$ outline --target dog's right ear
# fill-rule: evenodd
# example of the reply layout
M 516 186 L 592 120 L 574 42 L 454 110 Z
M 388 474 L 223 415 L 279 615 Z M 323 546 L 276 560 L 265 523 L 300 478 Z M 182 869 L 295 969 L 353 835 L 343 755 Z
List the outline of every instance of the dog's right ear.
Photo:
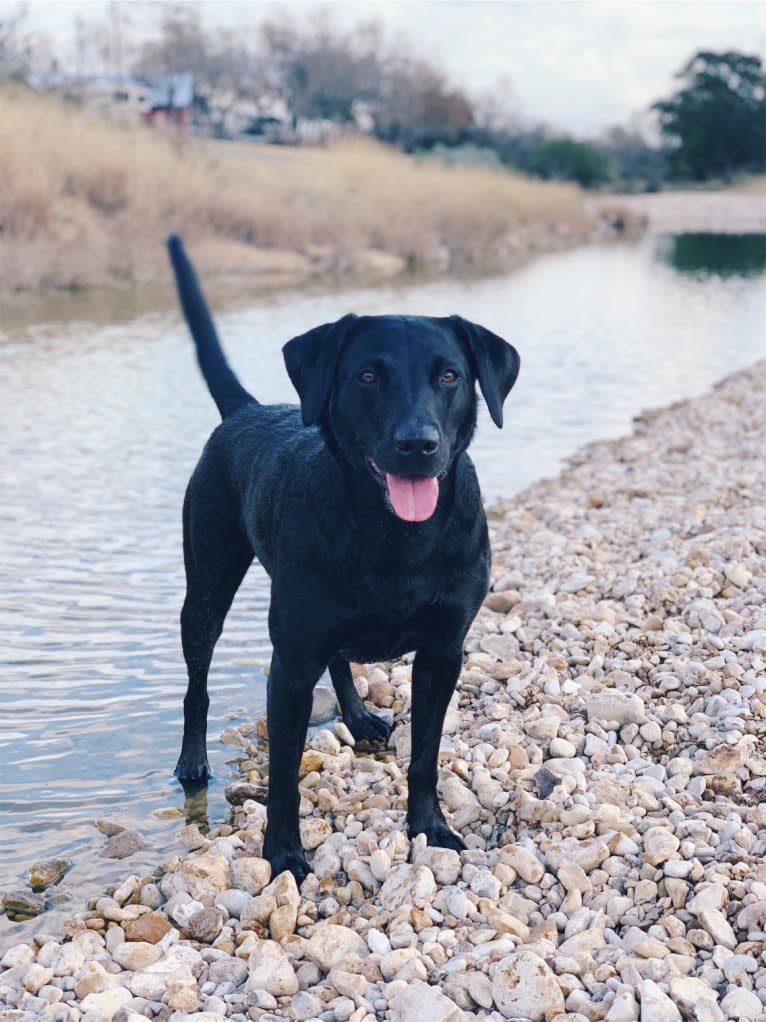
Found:
M 322 325 L 292 339 L 283 346 L 283 355 L 288 374 L 300 398 L 303 425 L 309 426 L 317 422 L 328 403 L 336 366 L 346 334 L 358 317 L 353 314 L 348 314 L 336 322 Z

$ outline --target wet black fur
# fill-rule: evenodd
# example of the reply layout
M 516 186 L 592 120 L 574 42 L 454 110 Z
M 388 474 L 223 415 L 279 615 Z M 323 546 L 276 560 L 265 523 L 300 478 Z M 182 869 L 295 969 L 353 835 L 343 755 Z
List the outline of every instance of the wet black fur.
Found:
M 188 485 L 183 514 L 187 593 L 181 617 L 183 650 L 190 678 L 184 704 L 184 737 L 176 774 L 185 784 L 204 783 L 210 775 L 206 752 L 207 676 L 213 651 L 235 593 L 255 555 L 273 580 L 268 626 L 273 647 L 267 702 L 270 761 L 267 830 L 264 851 L 276 874 L 287 868 L 300 880 L 310 871 L 300 843 L 298 820 L 298 770 L 311 710 L 313 687 L 328 666 L 345 722 L 358 741 L 384 742 L 390 728 L 365 708 L 353 685 L 349 662 L 387 660 L 413 650 L 412 739 L 407 817 L 410 834 L 425 833 L 428 843 L 461 850 L 464 842 L 447 827 L 436 794 L 437 758 L 444 715 L 462 666 L 464 637 L 488 589 L 490 555 L 485 517 L 473 464 L 466 453 L 476 422 L 476 380 L 497 426 L 502 425 L 502 405 L 517 376 L 520 361 L 514 348 L 492 333 L 458 317 L 347 317 L 293 339 L 284 348 L 286 366 L 302 406 L 262 406 L 242 387 L 227 364 L 193 269 L 177 236 L 167 242 L 179 291 L 203 374 L 223 419 L 209 440 Z M 380 472 L 401 476 L 440 476 L 439 501 L 427 522 L 405 523 L 392 512 Z

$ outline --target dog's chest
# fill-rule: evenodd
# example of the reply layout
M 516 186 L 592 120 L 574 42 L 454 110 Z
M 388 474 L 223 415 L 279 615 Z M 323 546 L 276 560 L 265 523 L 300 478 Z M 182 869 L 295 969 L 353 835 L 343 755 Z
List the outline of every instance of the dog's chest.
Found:
M 481 580 L 474 586 L 466 576 L 458 577 L 437 562 L 396 571 L 390 562 L 387 569 L 363 571 L 353 581 L 349 579 L 350 612 L 343 624 L 339 638 L 340 652 L 348 659 L 364 662 L 391 659 L 433 641 L 447 640 L 462 629 L 467 617 L 472 617 L 476 599 L 481 599 Z
M 382 611 L 378 615 L 370 608 L 360 609 L 358 613 L 347 620 L 339 631 L 338 640 L 339 651 L 344 658 L 357 662 L 370 662 L 393 659 L 419 647 L 433 638 L 436 630 L 429 618 L 428 607 L 413 607 L 398 612 Z

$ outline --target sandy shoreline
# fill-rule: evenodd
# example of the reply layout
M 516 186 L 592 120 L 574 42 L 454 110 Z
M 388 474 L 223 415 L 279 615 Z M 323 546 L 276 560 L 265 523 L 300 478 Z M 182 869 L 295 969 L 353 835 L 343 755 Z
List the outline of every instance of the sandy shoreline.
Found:
M 493 511 L 494 588 L 471 633 L 465 667 L 443 739 L 440 788 L 452 822 L 470 846 L 462 855 L 409 842 L 403 830 L 411 668 L 403 663 L 370 668 L 357 681 L 363 694 L 396 720 L 393 758 L 354 753 L 342 724 L 318 732 L 305 755 L 301 806 L 303 837 L 315 870 L 299 891 L 288 874 L 271 881 L 261 850 L 265 809 L 243 789 L 235 825 L 204 836 L 193 823 L 182 832 L 190 854 L 152 877 L 127 876 L 121 886 L 73 918 L 65 939 L 46 934 L 2 951 L 0 971 L 0 1018 L 65 1022 L 151 1018 L 198 1022 L 321 1018 L 327 1022 L 529 1018 L 548 1022 L 766 1019 L 766 752 L 766 515 L 764 362 L 725 380 L 707 395 L 641 417 L 631 437 L 590 445 L 555 479 L 542 481 Z M 253 724 L 228 736 L 242 747 L 244 780 L 261 783 L 266 753 Z

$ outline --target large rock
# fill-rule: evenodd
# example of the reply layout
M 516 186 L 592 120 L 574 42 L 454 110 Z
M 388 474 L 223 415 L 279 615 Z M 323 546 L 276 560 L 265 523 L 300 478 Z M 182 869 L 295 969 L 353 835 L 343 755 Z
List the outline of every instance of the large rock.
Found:
M 54 976 L 73 976 L 83 965 L 87 956 L 90 952 L 90 948 L 83 947 L 73 941 L 67 944 L 60 944 L 56 950 L 51 964 Z
M 300 986 L 291 963 L 281 945 L 271 940 L 263 940 L 258 943 L 251 953 L 248 964 L 249 975 L 245 988 L 246 992 L 263 990 L 276 997 L 295 994 Z
M 158 961 L 162 955 L 162 951 L 150 942 L 136 941 L 126 941 L 116 947 L 112 953 L 112 957 L 122 969 L 133 972 L 147 967 Z
M 354 954 L 365 958 L 369 953 L 367 945 L 362 936 L 350 928 L 331 923 L 319 923 L 303 947 L 303 956 L 319 967 L 322 971 L 327 972 L 347 955 Z
M 718 1004 L 716 992 L 709 984 L 700 979 L 687 976 L 679 976 L 670 978 L 670 993 L 674 1002 L 687 1018 L 692 1018 L 700 1022 L 724 1022 L 724 1015 Z
M 150 847 L 149 842 L 137 831 L 126 829 L 111 837 L 106 843 L 100 853 L 102 857 L 120 859 L 128 857 L 140 850 Z
M 332 829 L 329 823 L 325 820 L 321 818 L 310 818 L 300 822 L 300 827 L 301 843 L 303 848 L 308 851 L 312 851 L 316 849 L 326 841 L 332 835 Z
M 588 694 L 586 708 L 589 721 L 597 721 L 603 725 L 613 722 L 621 727 L 627 723 L 644 724 L 647 720 L 644 702 L 636 693 L 624 692 L 614 689 L 605 689 L 600 692 Z
M 726 917 L 722 912 L 715 910 L 703 910 L 698 913 L 699 922 L 711 936 L 716 944 L 732 950 L 737 946 L 736 936 Z
M 108 973 L 100 963 L 95 961 L 86 961 L 75 976 L 74 989 L 76 996 L 83 1001 L 89 994 L 102 992 L 116 985 L 117 981 L 114 975 Z
M 695 772 L 704 775 L 719 775 L 733 773 L 745 764 L 748 758 L 749 748 L 743 741 L 735 745 L 721 744 L 711 751 L 699 752 L 695 758 L 694 763 Z
M 190 938 L 202 943 L 210 943 L 220 934 L 223 924 L 222 910 L 214 907 L 204 907 L 191 915 L 187 923 L 187 930 Z
M 763 1016 L 763 1007 L 758 997 L 754 992 L 741 988 L 734 988 L 727 993 L 721 1002 L 721 1006 L 728 1019 L 734 1019 L 740 1022 L 750 1022 Z
M 17 889 L 5 893 L 2 897 L 2 905 L 9 918 L 13 920 L 30 918 L 43 912 L 45 908 L 44 897 L 40 894 L 31 892 L 25 889 Z
M 606 842 L 598 838 L 589 838 L 581 840 L 574 838 L 564 838 L 563 840 L 544 839 L 539 845 L 544 854 L 547 863 L 556 873 L 563 864 L 574 864 L 579 866 L 587 873 L 599 865 L 610 856 L 610 850 Z
M 513 845 L 502 848 L 502 862 L 511 866 L 525 883 L 532 884 L 539 884 L 545 872 L 545 868 L 533 852 L 519 845 Z
M 627 986 L 623 984 L 618 990 L 610 1006 L 606 1016 L 605 1022 L 636 1022 L 639 1018 L 639 1009 L 632 990 Z
M 177 872 L 184 882 L 185 888 L 193 899 L 201 901 L 207 900 L 212 904 L 216 894 L 232 886 L 231 881 L 229 863 L 225 856 L 212 853 L 205 853 L 184 860 L 180 865 Z
M 288 904 L 284 904 L 274 909 L 270 914 L 268 922 L 269 930 L 272 938 L 278 941 L 282 941 L 294 932 L 297 924 L 297 911 L 295 907 Z
M 241 780 L 238 780 L 227 786 L 224 792 L 224 796 L 228 802 L 235 806 L 242 805 L 248 800 L 263 802 L 267 795 L 268 789 L 266 785 L 253 783 Z
M 230 983 L 236 988 L 244 982 L 248 975 L 248 969 L 247 962 L 240 958 L 227 956 L 209 963 L 208 980 L 217 985 L 224 983 Z
M 270 895 L 274 897 L 278 906 L 282 906 L 287 905 L 297 910 L 301 902 L 301 897 L 293 874 L 288 871 L 284 871 L 277 876 L 270 884 L 263 889 L 262 893 L 265 897 Z
M 179 1001 L 178 994 L 183 991 L 194 994 L 195 1000 L 197 995 L 197 984 L 188 962 L 172 955 L 155 962 L 142 970 L 129 975 L 125 983 L 134 996 L 145 998 L 151 1001 L 163 1001 L 168 1004 Z M 182 1010 L 194 1010 L 199 1006 L 197 1002 Z M 173 1003 L 172 1007 L 180 1007 L 179 1003 Z
M 402 990 L 395 995 L 390 1006 L 392 1010 L 391 1017 L 392 1022 L 452 1022 L 461 1022 L 466 1017 L 461 1009 L 438 989 L 420 980 L 413 980 Z
M 643 834 L 643 860 L 650 865 L 659 865 L 670 859 L 678 850 L 681 843 L 671 829 L 660 826 L 653 826 Z
M 27 965 L 34 960 L 35 954 L 32 948 L 27 944 L 17 944 L 8 949 L 0 961 L 0 968 L 9 969 L 19 965 Z
M 322 1010 L 322 1005 L 319 999 L 308 991 L 300 990 L 293 998 L 290 1006 L 292 1015 L 296 1020 L 296 1022 L 308 1022 L 308 1020 L 317 1018 Z
M 230 874 L 232 886 L 251 895 L 258 895 L 271 880 L 271 866 L 267 860 L 255 857 L 243 857 L 232 860 L 230 867 Z
M 392 912 L 409 905 L 421 908 L 430 902 L 436 893 L 437 888 L 433 873 L 427 866 L 418 863 L 414 864 L 402 864 L 392 871 L 380 889 L 379 898 L 384 909 Z
M 704 911 L 720 911 L 726 903 L 727 894 L 725 886 L 721 883 L 709 882 L 696 886 L 694 896 L 689 899 L 686 906 L 689 911 L 698 915 Z
M 413 862 L 429 867 L 438 885 L 448 886 L 456 883 L 460 875 L 462 866 L 460 855 L 456 850 L 441 848 L 433 846 L 427 846 L 417 851 L 413 848 Z
M 521 949 L 505 957 L 495 965 L 492 974 L 492 995 L 496 1008 L 507 1018 L 523 1018 L 535 1022 L 543 1022 L 558 1012 L 564 1012 L 564 997 L 554 974 L 543 959 L 529 950 Z
M 150 911 L 133 920 L 126 921 L 123 927 L 127 940 L 145 942 L 156 944 L 174 927 L 160 912 Z
M 682 1022 L 681 1015 L 678 1009 L 668 995 L 664 993 L 656 983 L 649 979 L 643 979 L 641 983 L 640 990 L 641 1012 L 640 1018 L 642 1022 Z
M 42 965 L 33 961 L 27 968 L 23 978 L 23 986 L 29 993 L 36 994 L 45 985 L 50 983 L 53 977 L 53 969 Z
M 30 867 L 28 877 L 30 886 L 37 891 L 44 890 L 53 885 L 57 884 L 71 867 L 73 863 L 68 859 L 51 859 L 35 863 Z
M 92 992 L 82 1000 L 80 1008 L 90 1022 L 112 1022 L 114 1016 L 132 1000 L 131 992 L 123 987 L 115 986 L 100 992 Z

